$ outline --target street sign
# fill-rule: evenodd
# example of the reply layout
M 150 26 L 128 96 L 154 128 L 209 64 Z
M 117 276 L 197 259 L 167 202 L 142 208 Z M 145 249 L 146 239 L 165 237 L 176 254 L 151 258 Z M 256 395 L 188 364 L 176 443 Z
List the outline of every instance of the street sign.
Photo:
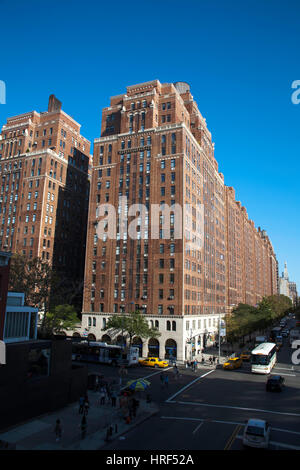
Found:
M 221 337 L 225 337 L 226 335 L 226 325 L 224 320 L 220 320 L 219 329 L 220 338 Z

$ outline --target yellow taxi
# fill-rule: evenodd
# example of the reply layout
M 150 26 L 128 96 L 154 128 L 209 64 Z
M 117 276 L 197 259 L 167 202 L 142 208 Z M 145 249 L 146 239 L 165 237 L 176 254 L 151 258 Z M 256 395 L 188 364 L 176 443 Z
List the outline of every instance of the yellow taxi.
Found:
M 242 366 L 242 362 L 243 362 L 241 357 L 230 357 L 223 365 L 223 369 L 226 369 L 231 370 L 236 369 Z
M 139 360 L 139 364 L 143 366 L 150 366 L 158 368 L 158 367 L 163 368 L 168 367 L 168 361 L 159 359 L 160 358 L 154 357 L 147 357 L 149 358 Z
M 250 361 L 251 357 L 251 352 L 249 351 L 243 351 L 240 356 L 240 358 L 244 361 Z

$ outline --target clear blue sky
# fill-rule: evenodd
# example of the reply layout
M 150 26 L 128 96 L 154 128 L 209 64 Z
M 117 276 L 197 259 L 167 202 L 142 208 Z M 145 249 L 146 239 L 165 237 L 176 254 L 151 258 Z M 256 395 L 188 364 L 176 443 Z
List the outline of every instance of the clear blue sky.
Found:
M 1 58 L 0 79 L 7 83 L 7 103 L 0 106 L 0 126 L 5 122 L 6 117 L 31 110 L 44 111 L 47 107 L 48 94 L 54 93 L 63 103 L 63 109 L 82 124 L 82 134 L 92 141 L 100 132 L 101 108 L 109 105 L 109 97 L 124 92 L 127 85 L 158 79 L 162 82 L 187 81 L 213 136 L 220 170 L 224 173 L 226 185 L 233 185 L 239 198 L 256 224 L 267 230 L 279 259 L 281 272 L 287 259 L 290 278 L 300 285 L 299 214 L 300 199 L 299 184 L 300 162 L 300 105 L 291 104 L 292 82 L 300 79 L 300 0 L 188 0 L 90 1 L 53 0 L 47 3 L 37 0 L 0 0 L 0 22 Z

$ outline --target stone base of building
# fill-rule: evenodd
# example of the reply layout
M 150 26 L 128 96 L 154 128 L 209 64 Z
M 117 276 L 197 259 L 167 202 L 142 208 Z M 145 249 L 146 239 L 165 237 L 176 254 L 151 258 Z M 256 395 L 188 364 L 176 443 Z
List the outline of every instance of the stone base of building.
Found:
M 182 363 L 199 358 L 200 358 L 203 347 L 211 345 L 217 341 L 219 319 L 224 317 L 225 314 L 205 314 L 201 315 L 186 315 L 182 316 L 176 315 L 145 315 L 150 327 L 157 328 L 160 333 L 159 338 L 151 338 L 146 340 L 136 337 L 133 340 L 133 344 L 139 348 L 140 353 L 140 357 L 156 356 L 170 361 L 174 360 L 178 363 Z M 120 334 L 115 334 L 110 330 L 103 331 L 110 317 L 117 314 L 113 313 L 82 312 L 82 323 L 80 328 L 72 333 L 75 336 L 79 336 L 94 341 L 122 344 L 126 343 L 126 338 L 122 338 Z

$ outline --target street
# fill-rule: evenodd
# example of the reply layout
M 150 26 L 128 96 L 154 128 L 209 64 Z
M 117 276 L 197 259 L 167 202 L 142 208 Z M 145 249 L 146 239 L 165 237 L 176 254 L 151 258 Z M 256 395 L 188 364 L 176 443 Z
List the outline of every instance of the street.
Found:
M 156 370 L 146 367 L 136 367 L 128 370 L 128 379 L 147 376 L 151 383 L 149 392 L 153 401 L 159 405 L 160 412 L 124 435 L 122 439 L 107 445 L 104 449 L 127 450 L 168 450 L 180 449 L 191 450 L 236 450 L 243 449 L 242 438 L 245 422 L 250 418 L 258 418 L 267 420 L 271 427 L 270 444 L 269 448 L 273 450 L 278 449 L 300 450 L 300 412 L 298 405 L 300 398 L 300 367 L 291 363 L 291 350 L 288 338 L 285 338 L 283 346 L 277 356 L 277 363 L 271 374 L 281 374 L 285 379 L 285 389 L 280 393 L 265 391 L 267 376 L 251 374 L 250 364 L 245 362 L 241 368 L 232 371 L 207 367 L 198 368 L 195 373 L 190 369 L 180 368 L 180 377 L 176 380 L 171 366 L 165 371 L 169 376 L 169 385 L 167 389 L 161 389 L 160 378 L 161 370 Z M 101 370 L 112 379 L 118 377 L 118 370 L 108 366 L 88 365 L 91 371 Z

